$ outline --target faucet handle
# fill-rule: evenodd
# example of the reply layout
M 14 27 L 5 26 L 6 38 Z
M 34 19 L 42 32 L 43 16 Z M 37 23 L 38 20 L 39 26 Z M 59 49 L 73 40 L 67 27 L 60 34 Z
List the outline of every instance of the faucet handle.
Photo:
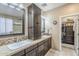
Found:
M 17 42 L 19 42 L 19 39 L 17 39 Z
M 15 36 L 14 41 L 17 42 L 17 38 Z

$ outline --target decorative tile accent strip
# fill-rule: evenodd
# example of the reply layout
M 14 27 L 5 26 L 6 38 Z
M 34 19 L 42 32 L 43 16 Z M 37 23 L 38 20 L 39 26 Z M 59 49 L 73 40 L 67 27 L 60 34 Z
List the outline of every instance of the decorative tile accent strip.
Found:
M 27 38 L 27 36 L 23 36 L 19 35 L 21 36 L 10 37 L 4 38 L 0 38 L 0 46 L 10 44 L 17 42 L 17 40 L 20 41 L 28 39 Z

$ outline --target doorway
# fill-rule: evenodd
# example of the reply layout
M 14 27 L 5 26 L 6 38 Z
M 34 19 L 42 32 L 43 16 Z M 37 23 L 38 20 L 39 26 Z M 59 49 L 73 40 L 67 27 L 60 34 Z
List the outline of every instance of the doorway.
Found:
M 74 29 L 73 31 L 74 21 L 71 19 L 67 19 L 66 21 L 62 22 L 62 42 L 63 44 L 67 44 L 74 45 Z
M 78 28 L 77 30 L 78 26 L 77 28 L 78 24 L 77 23 L 78 18 L 78 14 L 74 15 L 70 15 L 62 16 L 60 22 L 61 20 L 61 40 L 60 38 L 61 42 L 61 49 L 62 51 L 63 47 L 70 48 L 68 49 L 73 49 L 76 53 L 77 54 L 78 50 L 77 46 L 78 48 L 78 43 L 77 32 Z

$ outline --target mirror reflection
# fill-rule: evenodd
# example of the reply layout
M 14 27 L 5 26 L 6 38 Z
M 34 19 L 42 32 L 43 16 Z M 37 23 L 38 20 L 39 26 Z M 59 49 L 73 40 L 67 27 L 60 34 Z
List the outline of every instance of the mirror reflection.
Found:
M 8 3 L 2 4 L 1 2 L 0 7 L 0 35 L 4 35 L 13 34 L 19 34 L 23 33 L 23 23 L 24 19 L 23 14 L 24 16 L 24 11 L 22 5 L 20 4 L 12 4 Z

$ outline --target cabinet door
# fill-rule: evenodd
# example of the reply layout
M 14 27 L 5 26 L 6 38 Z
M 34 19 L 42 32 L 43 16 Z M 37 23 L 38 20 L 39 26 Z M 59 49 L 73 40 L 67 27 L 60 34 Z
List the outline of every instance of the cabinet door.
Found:
M 43 56 L 45 53 L 45 49 L 44 51 L 45 45 L 44 46 L 45 41 L 46 40 L 39 42 L 38 44 L 37 55 L 39 56 Z
M 44 43 L 44 49 L 45 53 L 47 53 L 49 49 L 48 40 Z
M 28 31 L 28 38 L 31 39 L 37 39 L 41 38 L 41 26 L 40 28 L 41 24 L 40 25 L 40 26 L 37 24 L 41 23 L 41 9 L 34 4 L 31 4 L 28 8 L 28 20 L 29 18 L 28 23 L 28 28 L 29 26 Z
M 40 8 L 39 8 L 36 6 L 34 6 L 34 34 L 35 32 L 34 36 L 35 34 L 35 39 L 37 39 L 41 38 L 41 12 Z
M 51 46 L 51 38 L 49 38 L 48 43 L 48 47 L 50 50 Z
M 34 39 L 34 24 L 33 26 L 34 22 L 33 15 L 33 10 L 32 6 L 29 6 L 28 9 L 28 38 L 30 39 Z
M 38 56 L 43 56 L 45 51 L 44 50 L 44 45 L 40 45 L 38 48 L 37 53 Z
M 27 53 L 26 52 L 26 56 L 37 56 L 37 49 L 37 48 L 30 51 Z
M 52 39 L 48 38 L 50 39 L 45 40 L 44 47 L 45 55 L 51 47 L 51 41 L 50 40 Z
M 37 44 L 33 45 L 29 47 L 25 50 L 26 56 L 36 56 L 37 50 Z

